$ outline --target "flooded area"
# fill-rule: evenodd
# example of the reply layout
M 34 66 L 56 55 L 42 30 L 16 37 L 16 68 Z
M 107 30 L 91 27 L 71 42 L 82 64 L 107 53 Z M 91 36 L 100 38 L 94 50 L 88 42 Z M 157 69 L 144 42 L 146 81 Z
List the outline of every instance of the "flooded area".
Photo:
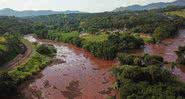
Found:
M 109 96 L 113 94 L 112 92 L 111 86 L 113 85 L 114 81 L 114 80 L 109 71 L 116 62 L 114 61 L 107 61 L 99 59 L 98 59 L 93 56 L 88 52 L 80 48 L 74 47 L 76 46 L 71 45 L 44 40 L 37 40 L 31 36 L 28 36 L 25 38 L 32 42 L 46 43 L 53 44 L 57 49 L 57 54 L 56 58 L 62 62 L 57 62 L 57 64 L 49 66 L 43 70 L 35 80 L 30 83 L 27 84 L 22 90 L 22 94 L 24 94 L 27 99 L 105 99 Z
M 76 46 L 45 40 L 38 40 L 32 37 L 32 36 L 25 37 L 32 42 L 37 42 L 41 43 L 52 44 L 57 48 L 57 54 L 56 58 L 61 61 L 56 64 L 48 67 L 44 69 L 34 81 L 26 85 L 23 89 L 22 93 L 26 95 L 24 96 L 29 99 L 107 99 L 107 97 L 113 94 L 114 94 L 111 88 L 112 84 L 114 83 L 114 79 L 112 78 L 110 73 L 109 71 L 116 62 L 114 61 L 107 61 L 95 58 L 93 55 L 86 51 L 80 48 L 74 47 Z M 176 51 L 177 50 L 179 46 L 185 45 L 185 30 L 180 30 L 178 36 L 174 38 L 164 40 L 161 44 L 146 44 L 143 50 L 135 51 L 137 50 L 133 51 L 137 54 L 140 53 L 138 54 L 148 53 L 154 55 L 159 55 L 163 57 L 165 61 L 172 62 L 174 62 L 177 58 L 177 57 L 174 51 Z M 173 73 L 179 76 L 181 80 L 185 81 L 185 67 L 174 68 Z
M 175 62 L 177 58 L 177 56 L 175 52 L 176 51 L 177 51 L 179 46 L 181 46 L 185 45 L 185 30 L 180 30 L 178 35 L 177 36 L 177 37 L 169 39 L 167 39 L 161 42 L 163 43 L 159 44 L 146 44 L 143 52 L 141 51 L 139 51 L 143 53 L 148 53 L 152 55 L 159 55 L 163 57 L 165 61 L 171 62 Z M 179 67 L 174 69 L 173 72 L 175 74 L 179 76 L 181 80 L 185 81 L 185 66 L 181 66 Z

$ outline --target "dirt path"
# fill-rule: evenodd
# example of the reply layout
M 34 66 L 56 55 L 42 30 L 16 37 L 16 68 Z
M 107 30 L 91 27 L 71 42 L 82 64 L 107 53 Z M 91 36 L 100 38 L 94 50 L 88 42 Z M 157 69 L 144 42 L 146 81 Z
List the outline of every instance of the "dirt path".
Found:
M 26 51 L 22 54 L 17 55 L 14 59 L 10 61 L 3 66 L 2 66 L 4 70 L 7 70 L 8 68 L 8 70 L 20 65 L 21 65 L 27 62 L 32 53 L 32 46 L 30 42 L 26 40 L 22 40 L 23 44 L 25 45 Z

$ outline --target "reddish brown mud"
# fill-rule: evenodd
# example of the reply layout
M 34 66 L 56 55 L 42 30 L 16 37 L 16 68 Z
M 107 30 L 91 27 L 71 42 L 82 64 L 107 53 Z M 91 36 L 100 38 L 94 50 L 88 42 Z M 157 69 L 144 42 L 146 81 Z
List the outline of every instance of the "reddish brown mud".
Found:
M 42 76 L 37 78 L 32 82 L 26 85 L 27 86 L 20 90 L 23 90 L 21 94 L 24 94 L 27 99 L 105 99 L 109 96 L 113 94 L 112 91 L 111 86 L 113 85 L 114 81 L 109 71 L 116 62 L 114 61 L 107 61 L 95 58 L 95 57 L 88 52 L 80 48 L 78 48 L 72 45 L 63 44 L 45 40 L 41 40 L 37 42 L 44 43 L 49 43 L 54 45 L 57 49 L 57 54 L 56 58 L 59 60 L 62 60 L 62 62 L 57 62 L 59 63 L 52 66 L 49 66 L 42 71 L 41 74 Z M 36 41 L 31 37 L 26 37 L 31 41 Z
M 177 51 L 179 46 L 184 46 L 185 44 L 185 30 L 180 30 L 178 35 L 177 36 L 177 37 L 169 39 L 167 39 L 163 41 L 161 42 L 163 43 L 157 44 L 146 44 L 144 50 L 144 53 L 147 53 L 154 55 L 159 55 L 163 57 L 165 61 L 171 62 L 175 62 L 177 58 L 177 54 L 176 56 L 175 51 Z M 179 76 L 181 80 L 185 81 L 185 66 L 178 66 L 180 67 L 176 67 L 173 71 L 173 73 Z M 142 52 L 143 53 L 142 51 L 139 52 Z
M 112 65 L 116 63 L 115 61 L 106 61 L 99 59 L 98 59 L 93 56 L 88 52 L 80 48 L 70 45 L 44 40 L 38 42 L 43 43 L 47 43 L 54 44 L 58 51 L 57 54 L 57 59 L 62 60 L 62 61 L 55 65 L 51 66 L 48 67 L 41 72 L 41 76 L 31 83 L 27 84 L 27 86 L 23 88 L 23 94 L 29 99 L 33 99 L 31 98 L 38 99 L 105 99 L 110 95 L 112 94 L 112 90 L 111 87 L 114 81 L 110 74 L 109 70 L 111 69 Z M 165 40 L 160 44 L 146 44 L 143 50 L 137 50 L 133 51 L 134 53 L 139 54 L 148 53 L 154 55 L 159 55 L 163 57 L 165 61 L 172 62 L 174 62 L 177 58 L 177 57 L 174 51 L 176 51 L 180 45 L 185 45 L 185 30 L 180 30 L 178 36 L 174 38 Z M 181 78 L 181 80 L 185 81 L 185 66 L 180 66 L 182 67 L 175 68 L 172 72 L 177 75 Z M 32 38 L 28 38 L 32 41 L 36 41 Z

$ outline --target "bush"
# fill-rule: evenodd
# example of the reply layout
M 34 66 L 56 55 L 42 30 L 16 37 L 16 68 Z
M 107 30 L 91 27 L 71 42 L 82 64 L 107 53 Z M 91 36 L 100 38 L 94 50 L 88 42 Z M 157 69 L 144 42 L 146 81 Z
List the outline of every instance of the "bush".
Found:
M 132 65 L 141 66 L 145 66 L 154 65 L 155 63 L 155 65 L 160 67 L 161 66 L 162 66 L 164 61 L 162 57 L 158 56 L 145 54 L 146 55 L 141 56 L 137 56 L 131 55 L 124 53 L 120 53 L 118 56 L 118 58 L 121 64 L 126 65 Z
M 158 56 L 153 56 L 146 54 L 143 56 L 137 56 L 125 54 L 124 55 L 123 53 L 118 55 L 120 62 L 125 65 L 113 68 L 112 72 L 117 79 L 118 89 L 120 91 L 120 95 L 121 99 L 136 99 L 134 98 L 141 99 L 171 99 L 185 98 L 185 84 L 177 80 L 175 76 L 169 71 L 167 69 L 161 68 L 162 64 L 164 64 L 163 58 Z
M 177 63 L 185 65 L 185 46 L 180 46 L 178 49 L 178 51 L 176 51 L 177 57 L 178 55 Z
M 182 97 L 185 98 L 184 96 L 185 94 L 185 84 L 180 82 L 175 79 L 174 75 L 171 74 L 168 70 L 164 69 L 161 68 L 154 65 L 152 66 L 143 67 L 137 66 L 133 66 L 123 65 L 125 66 L 121 66 L 115 70 L 119 72 L 117 78 L 119 82 L 121 82 L 120 87 L 119 85 L 120 95 L 121 99 L 124 99 L 129 97 L 133 97 L 133 96 L 138 98 L 139 97 L 142 99 L 153 99 L 155 96 L 155 99 L 160 99 L 162 96 L 163 98 L 161 99 L 167 99 L 170 97 L 175 97 L 175 99 L 178 97 Z
M 39 44 L 36 50 L 38 52 L 43 55 L 51 56 L 55 56 L 56 52 L 57 52 L 56 48 L 52 45 L 41 44 L 40 46 Z
M 7 96 L 8 95 L 9 96 L 15 94 L 16 94 L 17 85 L 13 78 L 7 73 L 5 72 L 6 73 L 2 73 L 0 76 L 0 96 Z

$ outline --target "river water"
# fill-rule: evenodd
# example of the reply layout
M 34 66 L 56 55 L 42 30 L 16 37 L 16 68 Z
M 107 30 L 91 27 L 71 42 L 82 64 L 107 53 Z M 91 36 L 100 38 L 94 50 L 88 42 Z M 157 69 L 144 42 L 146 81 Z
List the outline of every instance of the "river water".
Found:
M 99 59 L 98 59 L 93 56 L 88 52 L 80 48 L 74 47 L 76 46 L 60 43 L 44 40 L 37 40 L 31 36 L 24 37 L 32 42 L 46 43 L 53 44 L 57 49 L 57 54 L 56 58 L 62 61 L 63 62 L 53 65 L 49 66 L 43 70 L 35 80 L 25 85 L 26 87 L 23 88 L 22 94 L 25 94 L 26 99 L 107 99 L 107 97 L 113 94 L 112 92 L 111 86 L 113 85 L 114 81 L 113 76 L 112 78 L 109 71 L 116 62 L 114 61 L 107 61 Z
M 142 50 L 131 51 L 131 53 L 142 55 L 142 54 L 147 53 L 151 55 L 158 55 L 163 57 L 165 61 L 170 62 L 175 62 L 177 58 L 177 56 L 175 52 L 176 51 L 177 51 L 179 46 L 184 46 L 185 44 L 185 30 L 180 30 L 178 34 L 175 38 L 166 39 L 164 40 L 159 44 L 146 44 Z M 180 79 L 185 82 L 185 66 L 178 66 L 178 69 L 177 67 L 172 71 L 175 75 L 179 76 Z
M 26 98 L 31 99 L 87 99 L 107 99 L 107 97 L 113 94 L 114 94 L 111 88 L 112 84 L 114 83 L 114 79 L 111 76 L 109 71 L 116 62 L 114 61 L 107 61 L 99 59 L 98 59 L 93 56 L 88 52 L 80 48 L 71 45 L 44 40 L 37 40 L 31 36 L 27 36 L 26 38 L 32 42 L 49 43 L 54 45 L 57 49 L 57 54 L 56 58 L 63 61 L 60 63 L 55 65 L 49 66 L 43 70 L 35 80 L 25 85 L 27 86 L 22 88 L 22 93 L 25 94 Z M 174 38 L 165 40 L 160 44 L 146 44 L 143 50 L 135 51 L 133 51 L 137 54 L 139 54 L 148 53 L 154 55 L 159 55 L 163 57 L 165 61 L 171 62 L 176 61 L 177 57 L 174 51 L 176 51 L 180 45 L 185 45 L 185 30 L 180 30 L 178 36 Z M 181 80 L 185 81 L 185 68 L 184 67 L 174 68 L 173 73 L 179 76 Z

